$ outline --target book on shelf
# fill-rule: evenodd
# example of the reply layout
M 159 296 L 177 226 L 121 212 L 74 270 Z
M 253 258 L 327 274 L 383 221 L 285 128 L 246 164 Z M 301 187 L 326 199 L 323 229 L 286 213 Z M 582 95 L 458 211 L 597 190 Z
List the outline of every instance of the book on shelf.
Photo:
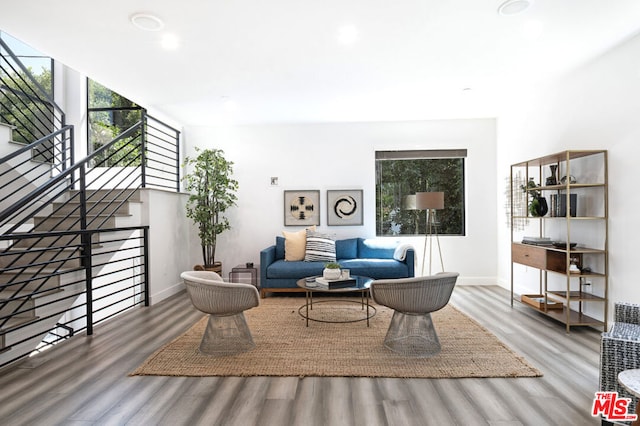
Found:
M 524 244 L 537 245 L 552 245 L 552 241 L 550 237 L 540 237 L 524 236 L 522 240 L 523 245 Z
M 316 282 L 319 288 L 336 289 L 340 288 L 344 288 L 355 287 L 357 282 L 355 278 L 340 279 L 334 280 L 328 280 L 321 277 L 316 278 Z
M 567 212 L 566 204 L 567 198 L 565 194 L 552 194 L 550 197 L 550 207 L 549 212 L 551 217 L 565 217 Z M 570 217 L 576 217 L 577 211 L 577 194 L 569 194 L 569 213 Z

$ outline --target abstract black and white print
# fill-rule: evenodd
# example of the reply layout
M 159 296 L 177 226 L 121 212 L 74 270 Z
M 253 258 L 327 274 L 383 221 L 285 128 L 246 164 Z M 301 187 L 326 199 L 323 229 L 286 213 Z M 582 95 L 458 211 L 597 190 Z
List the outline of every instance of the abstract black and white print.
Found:
M 313 190 L 309 191 L 284 191 L 284 205 L 285 215 L 284 220 L 286 226 L 295 225 L 320 225 L 320 220 L 319 191 Z
M 362 206 L 363 190 L 327 190 L 327 217 L 328 225 L 363 225 L 363 208 Z

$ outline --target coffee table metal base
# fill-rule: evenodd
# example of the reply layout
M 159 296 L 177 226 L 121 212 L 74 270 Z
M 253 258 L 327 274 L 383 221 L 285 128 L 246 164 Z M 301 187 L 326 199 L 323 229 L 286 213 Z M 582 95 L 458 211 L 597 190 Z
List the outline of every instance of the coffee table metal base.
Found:
M 367 323 L 367 327 L 369 327 L 369 320 L 375 315 L 377 311 L 375 307 L 371 305 L 369 295 L 369 289 L 361 291 L 361 300 L 359 301 L 346 299 L 344 300 L 332 298 L 333 299 L 319 300 L 313 301 L 313 291 L 309 290 L 305 290 L 305 304 L 300 307 L 298 311 L 301 316 L 306 319 L 306 326 L 308 327 L 310 321 L 329 323 L 348 323 L 366 321 Z M 312 318 L 309 312 L 313 310 L 313 305 L 321 303 L 352 303 L 361 305 L 361 309 L 366 311 L 366 317 L 350 320 L 331 320 Z

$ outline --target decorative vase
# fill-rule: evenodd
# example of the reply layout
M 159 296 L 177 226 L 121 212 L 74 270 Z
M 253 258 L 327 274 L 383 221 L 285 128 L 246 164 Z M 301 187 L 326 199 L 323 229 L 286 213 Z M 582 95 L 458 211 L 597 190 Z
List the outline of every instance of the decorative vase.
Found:
M 531 216 L 536 217 L 541 217 L 547 214 L 548 210 L 548 204 L 545 197 L 537 197 L 532 199 L 529 205 L 529 212 Z
M 551 174 L 546 180 L 546 185 L 549 186 L 553 185 L 557 185 L 558 181 L 557 180 L 556 173 L 558 166 L 556 165 L 551 165 L 549 166 L 551 173 Z
M 547 201 L 545 197 L 539 197 L 539 204 L 538 213 L 540 217 L 544 216 L 547 214 L 548 210 L 548 205 Z
M 325 268 L 323 271 L 323 278 L 329 280 L 336 280 L 340 278 L 341 276 L 341 269 L 335 268 Z

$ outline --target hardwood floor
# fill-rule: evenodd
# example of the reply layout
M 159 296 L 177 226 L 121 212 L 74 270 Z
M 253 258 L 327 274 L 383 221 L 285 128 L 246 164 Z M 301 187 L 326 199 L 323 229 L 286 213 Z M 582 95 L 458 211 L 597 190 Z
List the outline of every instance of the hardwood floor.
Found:
M 202 315 L 192 307 L 184 292 L 152 307 L 136 309 L 106 324 L 97 326 L 93 337 L 79 336 L 15 367 L 0 371 L 0 424 L 5 425 L 200 425 L 561 425 L 596 425 L 600 422 L 589 414 L 598 385 L 599 331 L 588 328 L 575 328 L 567 335 L 563 326 L 517 303 L 511 309 L 508 292 L 498 287 L 457 286 L 451 302 L 495 334 L 544 373 L 542 378 L 484 379 L 410 379 L 286 377 L 215 377 L 205 378 L 128 376 L 149 354 L 187 329 Z

